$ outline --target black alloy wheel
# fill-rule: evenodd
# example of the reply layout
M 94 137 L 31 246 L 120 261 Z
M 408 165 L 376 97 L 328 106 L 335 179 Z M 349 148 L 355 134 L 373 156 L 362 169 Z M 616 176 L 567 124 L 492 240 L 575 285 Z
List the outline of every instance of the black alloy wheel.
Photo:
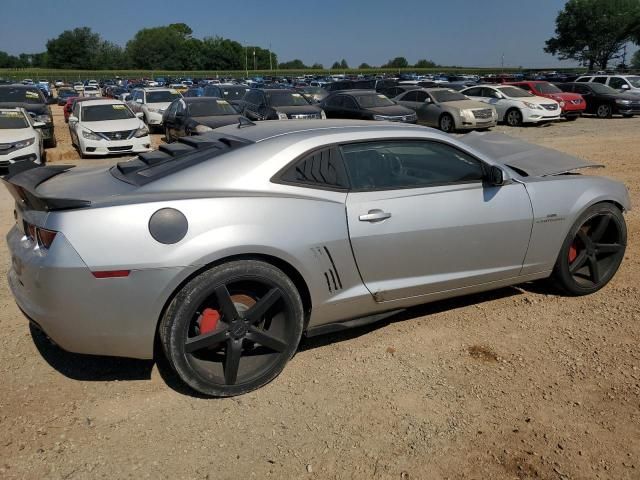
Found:
M 592 293 L 605 286 L 616 273 L 624 257 L 627 239 L 627 231 L 625 221 L 619 209 L 613 205 L 604 203 L 595 205 L 587 210 L 578 220 L 570 232 L 565 241 L 554 270 L 554 277 L 562 289 L 573 295 L 582 295 Z
M 506 113 L 506 122 L 509 126 L 516 127 L 521 126 L 523 122 L 523 117 L 521 111 L 516 108 L 513 108 Z
M 445 113 L 440 118 L 439 122 L 439 126 L 440 130 L 446 133 L 450 133 L 454 131 L 455 127 L 455 125 L 453 117 L 449 114 Z
M 299 294 L 290 279 L 281 271 L 267 263 L 251 260 L 220 265 L 196 277 L 179 292 L 167 310 L 160 327 L 160 335 L 169 361 L 183 381 L 199 392 L 212 396 L 233 396 L 259 388 L 275 378 L 294 354 L 301 336 L 303 324 L 303 309 Z
M 612 110 L 610 105 L 606 104 L 601 104 L 597 107 L 596 114 L 598 118 L 610 118 L 612 115 Z

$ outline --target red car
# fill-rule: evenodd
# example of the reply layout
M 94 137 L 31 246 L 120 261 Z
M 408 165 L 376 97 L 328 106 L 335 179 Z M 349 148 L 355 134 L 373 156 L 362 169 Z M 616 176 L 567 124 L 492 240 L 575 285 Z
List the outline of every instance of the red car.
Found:
M 71 114 L 73 107 L 77 100 L 79 102 L 86 100 L 96 99 L 96 97 L 71 97 L 67 99 L 67 100 L 63 108 L 65 123 L 68 123 L 69 118 Z
M 518 82 L 509 82 L 510 85 L 514 85 L 535 95 L 552 99 L 559 102 L 562 111 L 561 116 L 569 120 L 574 120 L 581 116 L 585 111 L 587 104 L 583 97 L 579 94 L 564 92 L 554 85 L 545 81 L 520 81 Z

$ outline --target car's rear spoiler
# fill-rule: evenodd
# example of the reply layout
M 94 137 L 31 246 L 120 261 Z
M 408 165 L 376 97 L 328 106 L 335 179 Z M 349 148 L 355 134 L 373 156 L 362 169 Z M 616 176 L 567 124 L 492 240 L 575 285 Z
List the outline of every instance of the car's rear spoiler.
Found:
M 38 186 L 56 175 L 63 173 L 74 167 L 73 165 L 64 165 L 40 167 L 32 162 L 22 162 L 10 165 L 8 174 L 1 178 L 8 190 L 18 203 L 22 204 L 25 208 L 33 210 L 46 211 L 61 210 L 87 207 L 91 205 L 91 201 L 85 200 L 47 197 L 39 196 L 36 191 Z

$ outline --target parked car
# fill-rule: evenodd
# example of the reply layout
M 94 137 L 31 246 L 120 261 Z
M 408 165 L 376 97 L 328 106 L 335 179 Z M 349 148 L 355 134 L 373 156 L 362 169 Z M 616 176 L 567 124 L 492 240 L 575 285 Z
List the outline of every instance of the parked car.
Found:
M 250 89 L 245 95 L 240 106 L 243 115 L 252 120 L 275 120 L 298 119 L 322 119 L 326 118 L 325 112 L 319 106 L 310 104 L 308 100 L 301 94 L 291 89 Z
M 24 108 L 35 121 L 46 124 L 40 130 L 42 134 L 45 148 L 53 148 L 57 144 L 55 136 L 53 120 L 50 106 L 39 88 L 33 85 L 0 85 L 0 108 L 12 108 L 19 107 Z
M 371 90 L 346 90 L 330 94 L 320 105 L 326 114 L 327 118 L 332 118 L 374 120 L 382 120 L 409 123 L 416 123 L 417 119 L 416 113 L 412 110 L 402 105 L 398 105 L 384 95 Z
M 429 89 L 415 89 L 405 92 L 394 99 L 395 103 L 416 111 L 418 123 L 438 128 L 445 132 L 450 133 L 456 130 L 487 129 L 493 127 L 497 124 L 497 114 L 495 108 L 479 101 L 473 100 L 458 92 L 450 89 L 436 88 Z
M 165 111 L 172 102 L 177 99 L 182 98 L 182 95 L 176 90 L 172 88 L 142 88 L 131 91 L 131 96 L 127 103 L 134 113 L 143 113 L 143 119 L 151 130 L 155 127 L 160 128 L 162 125 L 162 118 Z
M 387 87 L 381 88 L 377 90 L 379 94 L 380 93 L 391 99 L 392 99 L 408 91 L 422 88 L 416 84 L 412 84 L 410 85 L 398 85 Z
M 593 114 L 600 118 L 609 118 L 613 115 L 618 114 L 628 118 L 634 115 L 640 115 L 640 97 L 632 94 L 622 94 L 612 88 L 602 84 L 595 82 L 586 83 L 582 82 L 575 82 L 573 83 L 562 83 L 557 85 L 562 91 L 580 94 L 586 102 L 586 108 L 585 113 Z
M 36 177 L 28 171 L 12 174 L 2 179 L 15 199 L 16 222 L 6 237 L 12 261 L 7 281 L 22 312 L 62 348 L 77 353 L 147 358 L 164 353 L 180 378 L 202 395 L 235 396 L 261 387 L 276 378 L 294 354 L 303 333 L 312 336 L 372 322 L 419 304 L 551 277 L 569 296 L 596 293 L 612 279 L 624 258 L 628 236 L 623 213 L 630 208 L 629 192 L 620 181 L 590 175 L 564 174 L 596 165 L 557 151 L 494 133 L 471 133 L 458 138 L 422 127 L 387 122 L 311 121 L 258 122 L 241 128 L 231 125 L 169 145 L 113 167 L 78 170 L 44 166 Z
M 103 96 L 102 95 L 100 88 L 96 85 L 91 85 L 92 84 L 84 86 L 83 95 L 85 97 L 99 98 Z
M 537 124 L 560 119 L 561 109 L 559 103 L 553 100 L 536 96 L 515 86 L 499 84 L 495 85 L 485 85 L 466 88 L 460 92 L 473 99 L 487 103 L 494 106 L 498 115 L 498 120 L 506 123 L 510 126 L 519 126 L 525 123 L 532 123 Z
M 329 93 L 341 90 L 374 90 L 376 87 L 376 80 L 339 80 L 326 84 L 323 88 Z
M 65 83 L 63 80 L 57 79 L 59 80 L 55 80 L 54 85 L 57 88 L 62 87 L 66 84 Z
M 83 102 L 74 102 L 72 114 L 69 118 L 69 127 L 72 143 L 79 151 L 82 157 L 101 155 L 148 152 L 151 148 L 149 130 L 140 118 L 143 114 L 135 115 L 124 102 L 108 99 L 89 99 L 85 98 Z
M 180 137 L 204 133 L 218 127 L 238 122 L 240 116 L 232 105 L 223 99 L 211 97 L 192 97 L 174 100 L 163 114 L 163 122 L 166 142 L 170 143 Z
M 319 103 L 323 100 L 328 96 L 328 92 L 324 88 L 320 87 L 306 86 L 307 87 L 297 88 L 295 89 L 304 96 L 309 102 L 313 104 L 315 103 Z
M 589 75 L 585 76 L 581 76 L 576 79 L 576 82 L 593 82 L 606 85 L 616 90 L 621 93 L 628 93 L 636 95 L 640 95 L 640 75 Z
M 65 87 L 57 89 L 57 102 L 59 106 L 64 106 L 69 98 L 76 97 L 79 95 L 74 89 L 70 88 L 63 88 Z
M 586 103 L 581 95 L 568 92 L 564 92 L 555 85 L 546 81 L 523 81 L 519 82 L 509 83 L 540 97 L 550 98 L 558 102 L 561 108 L 561 117 L 571 121 L 579 118 L 586 108 Z
M 82 82 L 78 81 L 73 83 L 73 87 L 76 92 L 81 93 L 85 90 L 84 89 L 85 85 Z
M 6 169 L 10 165 L 18 162 L 29 161 L 39 165 L 44 164 L 45 160 L 43 138 L 40 130 L 45 126 L 45 123 L 34 121 L 25 109 L 18 107 L 13 108 L 0 108 L 0 168 Z

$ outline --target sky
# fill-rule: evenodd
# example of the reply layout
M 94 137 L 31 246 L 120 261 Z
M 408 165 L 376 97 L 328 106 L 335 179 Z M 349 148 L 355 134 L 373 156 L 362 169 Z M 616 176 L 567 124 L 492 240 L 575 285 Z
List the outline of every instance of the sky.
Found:
M 57 37 L 63 30 L 87 26 L 107 40 L 123 46 L 139 29 L 182 22 L 192 27 L 195 37 L 222 36 L 247 44 L 273 48 L 280 62 L 298 58 L 307 64 L 322 63 L 327 67 L 344 57 L 352 68 L 363 62 L 373 65 L 380 65 L 397 56 L 405 56 L 411 65 L 424 57 L 439 64 L 484 67 L 500 66 L 504 54 L 504 66 L 540 68 L 545 67 L 575 66 L 574 62 L 562 62 L 543 51 L 545 40 L 554 35 L 555 17 L 565 4 L 565 0 L 542 0 L 527 2 L 516 0 L 371 0 L 359 1 L 337 0 L 305 0 L 301 2 L 274 0 L 234 0 L 221 2 L 209 0 L 168 1 L 162 0 L 137 0 L 121 3 L 81 0 L 0 0 L 0 49 L 12 54 L 44 52 L 48 39 Z

